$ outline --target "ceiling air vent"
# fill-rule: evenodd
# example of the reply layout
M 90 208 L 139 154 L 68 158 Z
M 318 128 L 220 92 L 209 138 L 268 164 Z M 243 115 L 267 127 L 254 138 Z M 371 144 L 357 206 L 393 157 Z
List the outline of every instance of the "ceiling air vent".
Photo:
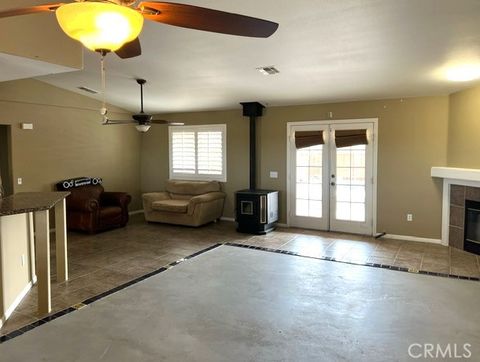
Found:
M 88 93 L 94 94 L 98 94 L 99 92 L 93 89 L 87 87 L 81 86 L 77 88 Z
M 256 68 L 259 72 L 265 75 L 274 75 L 280 73 L 278 69 L 277 69 L 273 66 L 265 66 L 267 67 L 262 67 Z

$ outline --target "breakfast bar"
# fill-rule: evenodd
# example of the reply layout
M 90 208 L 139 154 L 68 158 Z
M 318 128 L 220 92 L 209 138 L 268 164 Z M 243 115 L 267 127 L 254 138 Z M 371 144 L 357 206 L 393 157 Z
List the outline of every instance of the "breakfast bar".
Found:
M 57 281 L 62 282 L 68 280 L 68 268 L 65 200 L 70 192 L 24 192 L 0 199 L 0 296 L 1 318 L 4 322 L 19 303 L 33 283 L 37 280 L 38 294 L 38 310 L 40 315 L 46 314 L 51 311 L 50 250 L 50 228 L 49 211 L 54 207 L 55 226 Z M 23 274 L 29 280 L 19 278 Z

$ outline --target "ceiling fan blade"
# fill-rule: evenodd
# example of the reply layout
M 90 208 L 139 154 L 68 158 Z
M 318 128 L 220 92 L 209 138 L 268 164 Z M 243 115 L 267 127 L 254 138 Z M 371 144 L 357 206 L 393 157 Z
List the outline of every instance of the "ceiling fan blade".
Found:
M 108 119 L 108 121 L 102 123 L 102 125 L 109 125 L 126 124 L 135 124 L 138 122 L 132 121 L 116 120 L 112 120 Z
M 171 25 L 188 28 L 213 32 L 250 37 L 255 37 L 266 38 L 272 35 L 277 29 L 279 24 L 269 21 L 242 15 L 189 5 L 165 2 L 140 2 L 139 7 L 145 18 L 154 21 Z
M 174 126 L 182 126 L 185 124 L 182 122 L 178 122 L 162 120 L 151 120 L 150 123 L 153 124 L 169 125 Z
M 137 38 L 132 41 L 128 43 L 125 44 L 125 45 L 115 52 L 120 58 L 125 59 L 133 58 L 141 55 L 142 51 L 140 42 L 139 38 Z
M 57 3 L 59 4 L 49 4 L 29 7 L 12 9 L 3 11 L 0 11 L 0 18 L 16 16 L 25 15 L 43 12 L 53 12 L 61 6 L 65 4 L 62 3 Z

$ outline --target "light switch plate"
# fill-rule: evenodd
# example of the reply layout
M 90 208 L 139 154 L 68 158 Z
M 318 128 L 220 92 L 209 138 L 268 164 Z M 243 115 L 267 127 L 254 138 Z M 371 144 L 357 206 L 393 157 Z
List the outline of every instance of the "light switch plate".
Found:
M 22 178 L 18 178 L 17 180 L 17 184 L 20 185 L 22 185 L 23 181 L 23 179 Z
M 270 171 L 270 178 L 277 179 L 278 177 L 278 172 L 276 171 Z

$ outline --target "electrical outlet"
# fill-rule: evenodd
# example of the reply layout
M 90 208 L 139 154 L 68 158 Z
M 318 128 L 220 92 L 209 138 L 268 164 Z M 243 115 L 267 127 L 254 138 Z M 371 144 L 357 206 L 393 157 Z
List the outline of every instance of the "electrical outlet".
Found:
M 22 178 L 18 178 L 17 180 L 17 184 L 20 185 L 22 185 L 23 181 L 23 179 Z
M 409 213 L 408 215 L 407 213 L 407 221 L 409 222 L 413 221 L 413 214 Z
M 274 179 L 278 178 L 278 172 L 276 171 L 270 171 L 270 178 L 274 178 Z

